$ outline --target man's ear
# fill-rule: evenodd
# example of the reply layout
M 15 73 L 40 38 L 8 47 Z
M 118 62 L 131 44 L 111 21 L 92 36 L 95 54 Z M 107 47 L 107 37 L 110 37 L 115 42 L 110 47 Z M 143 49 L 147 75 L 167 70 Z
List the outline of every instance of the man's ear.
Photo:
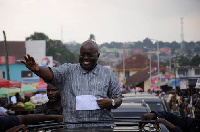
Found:
M 98 53 L 98 58 L 100 55 L 100 53 Z

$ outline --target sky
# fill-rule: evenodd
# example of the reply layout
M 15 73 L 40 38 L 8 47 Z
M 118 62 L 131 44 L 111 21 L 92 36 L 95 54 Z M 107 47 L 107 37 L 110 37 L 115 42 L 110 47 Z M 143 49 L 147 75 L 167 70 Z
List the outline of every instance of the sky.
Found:
M 170 42 L 174 41 L 179 42 L 181 41 L 181 23 L 180 18 L 183 17 L 183 26 L 184 40 L 188 42 L 193 41 L 200 41 L 200 0 L 0 0 L 0 41 L 3 41 L 3 31 L 6 32 L 7 41 L 24 41 L 26 37 L 30 36 L 35 32 L 41 32 L 47 35 L 50 39 L 57 40 L 61 40 L 65 42 L 75 41 L 81 43 L 89 38 L 89 34 L 94 34 L 98 45 L 106 42 L 130 42 L 143 41 L 146 37 L 165 42 Z

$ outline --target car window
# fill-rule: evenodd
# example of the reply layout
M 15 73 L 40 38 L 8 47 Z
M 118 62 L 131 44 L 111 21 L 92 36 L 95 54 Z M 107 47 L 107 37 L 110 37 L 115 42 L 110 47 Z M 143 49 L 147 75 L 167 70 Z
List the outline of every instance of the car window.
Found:
M 160 111 L 165 111 L 163 104 L 159 102 L 147 102 L 147 103 L 149 106 L 152 112 L 153 111 L 157 112 Z

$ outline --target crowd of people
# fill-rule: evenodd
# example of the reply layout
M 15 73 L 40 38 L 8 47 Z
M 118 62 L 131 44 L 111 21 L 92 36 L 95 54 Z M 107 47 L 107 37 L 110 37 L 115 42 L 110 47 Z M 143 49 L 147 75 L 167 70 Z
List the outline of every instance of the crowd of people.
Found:
M 179 112 L 180 114 L 180 116 L 185 117 L 194 117 L 195 104 L 196 102 L 200 97 L 200 95 L 198 93 L 194 94 L 191 96 L 185 96 L 181 95 L 179 96 L 175 91 L 173 94 L 169 94 L 168 98 L 167 99 L 168 104 L 171 111 L 174 112 Z

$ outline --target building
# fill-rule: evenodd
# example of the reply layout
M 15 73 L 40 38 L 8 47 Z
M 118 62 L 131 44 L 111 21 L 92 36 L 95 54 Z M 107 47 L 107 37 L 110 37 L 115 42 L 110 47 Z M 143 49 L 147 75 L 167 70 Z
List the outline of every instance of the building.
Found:
M 124 60 L 124 70 L 123 67 L 123 62 L 118 65 L 116 69 L 116 72 L 120 82 L 124 83 L 127 87 L 132 86 L 140 87 L 144 89 L 144 91 L 147 91 L 147 89 L 153 86 L 162 87 L 160 86 L 168 85 L 168 82 L 170 78 L 170 76 L 174 76 L 172 74 L 167 71 L 166 67 L 165 67 L 161 65 L 159 66 L 161 70 L 160 71 L 159 75 L 158 76 L 157 63 L 153 61 L 149 62 L 151 61 L 145 56 L 138 54 L 136 55 L 134 55 Z M 125 76 L 126 80 L 123 80 L 124 75 L 123 71 L 125 71 Z M 150 65 L 151 63 L 151 68 L 150 70 Z
M 186 88 L 190 88 L 193 91 L 195 91 L 196 83 L 198 79 L 199 77 L 200 79 L 200 67 L 198 66 L 180 66 L 178 67 L 177 67 L 174 69 L 176 73 L 176 78 L 179 78 L 181 82 L 182 80 L 183 82 L 183 80 L 187 82 L 186 85 L 187 85 Z M 179 86 L 180 88 L 181 90 L 181 86 Z
M 150 63 L 149 59 L 145 56 L 138 54 L 136 55 L 134 55 L 129 57 L 125 59 L 124 60 L 124 70 L 123 67 L 123 61 L 118 65 L 116 67 L 116 73 L 119 79 L 119 81 L 122 81 L 124 76 L 123 70 L 124 72 L 125 70 L 125 78 L 127 78 L 131 76 L 139 71 L 141 71 L 148 67 L 149 67 Z M 157 63 L 156 63 L 153 61 L 151 61 L 151 65 L 152 69 L 156 67 L 157 67 Z
M 46 57 L 46 41 L 42 40 L 35 40 L 33 41 L 7 41 L 8 60 L 9 64 L 9 70 L 10 80 L 13 81 L 18 81 L 26 83 L 32 83 L 37 82 L 39 81 L 39 77 L 26 68 L 26 66 L 20 62 L 20 60 L 24 60 L 24 55 L 29 54 L 35 58 L 36 58 L 36 62 L 40 65 L 45 64 L 50 64 L 49 62 L 51 61 L 52 66 L 53 64 L 53 57 L 52 60 L 48 60 L 49 58 Z M 3 76 L 3 79 L 8 79 L 7 76 L 7 70 L 5 60 L 5 48 L 4 43 L 2 40 L 0 43 L 0 68 L 2 72 Z

